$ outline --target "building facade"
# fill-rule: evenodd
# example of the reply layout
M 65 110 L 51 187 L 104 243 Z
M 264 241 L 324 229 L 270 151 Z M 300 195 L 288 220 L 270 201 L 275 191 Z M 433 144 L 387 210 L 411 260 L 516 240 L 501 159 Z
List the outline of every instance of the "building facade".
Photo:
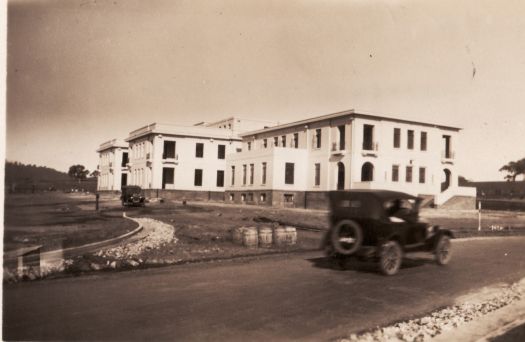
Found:
M 140 186 L 144 189 L 179 190 L 184 191 L 205 191 L 224 192 L 224 175 L 226 164 L 226 154 L 234 153 L 241 144 L 241 139 L 230 130 L 198 126 L 181 126 L 155 123 L 132 131 L 126 140 L 129 144 L 130 157 L 129 164 L 130 184 Z
M 331 190 L 356 189 L 380 189 L 399 190 L 424 197 L 440 206 L 453 197 L 475 197 L 475 189 L 458 187 L 454 148 L 460 128 L 403 120 L 346 111 L 240 134 L 242 138 L 242 152 L 233 154 L 228 157 L 226 171 L 226 201 L 232 203 L 247 203 L 299 207 L 326 207 L 327 192 Z
M 98 168 L 99 174 L 97 184 L 97 191 L 120 191 L 122 186 L 127 185 L 128 181 L 128 169 L 127 165 L 128 161 L 128 144 L 122 140 L 112 139 L 101 144 L 97 150 L 99 157 L 99 163 Z

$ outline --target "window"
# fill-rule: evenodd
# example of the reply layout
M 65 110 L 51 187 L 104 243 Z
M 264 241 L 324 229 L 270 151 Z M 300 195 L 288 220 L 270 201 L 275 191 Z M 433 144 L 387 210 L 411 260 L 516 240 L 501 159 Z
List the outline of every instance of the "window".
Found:
M 412 130 L 408 130 L 407 143 L 407 148 L 409 149 L 413 149 L 414 147 L 414 131 Z
M 285 163 L 285 184 L 294 184 L 294 163 Z
M 235 198 L 235 197 L 234 193 L 230 193 L 229 196 L 229 200 L 233 202 Z
M 286 147 L 286 137 L 284 134 L 281 138 L 281 145 L 282 147 Z
M 427 132 L 421 132 L 420 145 L 421 152 L 422 151 L 426 151 L 427 149 Z
M 246 200 L 246 194 L 241 194 L 241 202 L 245 202 Z
M 274 137 L 274 146 L 277 147 L 278 145 L 278 137 Z
M 267 148 L 267 139 L 265 139 L 267 138 L 263 139 L 263 147 L 266 148 Z
M 424 167 L 420 167 L 419 170 L 419 183 L 423 184 L 424 183 L 426 182 L 426 169 Z
M 253 185 L 254 181 L 254 164 L 250 164 L 250 185 Z
M 218 145 L 218 159 L 225 159 L 225 145 Z
M 315 186 L 319 186 L 320 184 L 320 163 L 315 163 L 314 168 L 315 168 L 314 185 Z
M 299 139 L 299 135 L 298 133 L 294 133 L 293 138 L 293 140 L 294 148 L 298 148 Z
M 343 125 L 339 126 L 338 125 L 339 139 L 339 150 L 345 150 L 345 126 Z
M 406 182 L 412 182 L 412 166 L 407 166 L 406 169 Z
M 164 141 L 163 152 L 163 159 L 171 159 L 175 158 L 175 141 Z
M 294 201 L 294 195 L 292 194 L 284 194 L 284 202 L 289 203 L 293 203 Z
M 250 150 L 251 150 L 251 142 L 247 142 L 247 149 Z
M 248 200 L 249 202 L 253 202 L 254 198 L 253 193 L 248 193 Z
M 363 127 L 363 147 L 362 145 L 363 150 L 374 150 L 374 146 L 373 137 L 374 126 L 365 124 Z
M 222 170 L 217 170 L 217 174 L 216 185 L 218 187 L 224 187 L 224 171 Z
M 202 186 L 202 182 L 203 170 L 201 169 L 195 169 L 194 181 L 194 185 L 197 186 Z
M 261 195 L 260 193 L 260 202 L 266 202 L 266 193 L 262 193 Z
M 400 143 L 401 137 L 401 129 L 399 128 L 394 128 L 394 139 L 393 144 L 394 148 L 400 148 L 401 142 Z
M 128 153 L 126 152 L 124 152 L 122 156 L 122 161 L 121 166 L 124 167 L 125 167 L 127 163 L 129 163 Z
M 314 147 L 317 148 L 321 148 L 321 129 L 316 129 L 315 138 L 315 143 Z
M 398 182 L 399 180 L 399 165 L 393 165 L 392 168 L 392 182 Z
M 196 146 L 196 156 L 197 158 L 201 158 L 203 157 L 203 153 L 204 145 L 203 143 L 197 143 Z
M 365 162 L 362 166 L 361 173 L 361 181 L 364 182 L 373 181 L 373 176 L 374 168 L 373 164 L 369 162 Z
M 445 149 L 443 153 L 443 156 L 448 159 L 449 158 L 453 158 L 453 155 L 451 149 L 451 136 L 447 135 L 443 135 L 444 145 Z
M 267 164 L 268 163 L 264 162 L 262 164 L 262 177 L 261 182 L 264 186 L 266 183 L 266 178 L 267 168 Z
M 246 173 L 247 171 L 247 166 L 245 163 L 243 166 L 243 185 L 246 185 L 246 181 L 247 177 Z
M 234 186 L 235 182 L 235 166 L 231 166 L 231 186 Z

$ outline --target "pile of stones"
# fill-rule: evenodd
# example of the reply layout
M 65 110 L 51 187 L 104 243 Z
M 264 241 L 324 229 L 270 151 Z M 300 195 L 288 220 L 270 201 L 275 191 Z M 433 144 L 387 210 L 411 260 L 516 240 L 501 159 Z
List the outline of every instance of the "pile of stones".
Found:
M 500 290 L 492 296 L 481 301 L 470 301 L 437 311 L 427 316 L 420 318 L 398 323 L 361 334 L 352 334 L 347 338 L 339 340 L 343 342 L 386 341 L 427 341 L 443 332 L 450 331 L 466 323 L 474 320 L 500 308 L 519 300 L 525 296 L 525 280 L 522 281 Z

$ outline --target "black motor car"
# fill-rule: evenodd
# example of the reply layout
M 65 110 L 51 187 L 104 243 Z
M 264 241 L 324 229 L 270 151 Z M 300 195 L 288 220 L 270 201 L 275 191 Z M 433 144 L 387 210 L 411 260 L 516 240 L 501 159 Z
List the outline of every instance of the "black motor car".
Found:
M 385 190 L 350 190 L 348 191 L 333 191 L 329 193 L 330 203 L 330 228 L 323 240 L 323 247 L 328 255 L 340 260 L 350 257 L 356 257 L 361 259 L 378 261 L 382 273 L 386 275 L 393 275 L 399 271 L 404 253 L 425 251 L 433 253 L 438 264 L 445 265 L 451 260 L 451 246 L 450 239 L 454 237 L 451 231 L 437 226 L 432 226 L 419 219 L 419 207 L 421 199 L 405 193 Z
M 145 197 L 143 196 L 142 189 L 138 186 L 124 186 L 121 188 L 122 192 L 121 198 L 123 207 L 124 206 L 145 206 Z

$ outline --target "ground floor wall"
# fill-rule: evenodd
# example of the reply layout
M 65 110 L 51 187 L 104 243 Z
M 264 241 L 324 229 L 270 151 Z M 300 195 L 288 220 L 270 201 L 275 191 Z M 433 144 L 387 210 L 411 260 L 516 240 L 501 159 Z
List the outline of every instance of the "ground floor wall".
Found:
M 145 189 L 144 192 L 146 198 L 160 198 L 172 200 L 176 200 L 199 201 L 216 201 L 223 202 L 225 198 L 225 193 L 218 191 L 202 191 L 180 190 L 154 189 Z

